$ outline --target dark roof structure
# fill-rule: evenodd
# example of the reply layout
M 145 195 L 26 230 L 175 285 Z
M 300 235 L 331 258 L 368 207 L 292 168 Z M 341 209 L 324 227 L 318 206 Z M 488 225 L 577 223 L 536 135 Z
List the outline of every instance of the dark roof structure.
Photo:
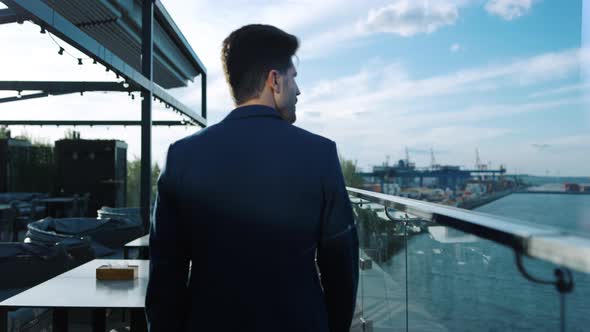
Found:
M 90 91 L 108 91 L 128 93 L 141 92 L 141 121 L 84 121 L 66 120 L 8 121 L 0 120 L 0 124 L 63 125 L 142 125 L 142 146 L 141 203 L 144 226 L 149 222 L 149 208 L 151 204 L 151 125 L 180 125 L 195 124 L 206 127 L 206 69 L 160 0 L 1 0 L 8 8 L 0 9 L 0 24 L 19 23 L 30 21 L 40 26 L 42 32 L 46 31 L 58 37 L 89 57 L 96 63 L 100 63 L 126 81 L 118 82 L 7 81 L 0 82 L 0 90 L 18 91 L 18 96 L 0 99 L 0 103 L 11 102 L 57 95 Z M 169 94 L 167 89 L 186 87 L 199 76 L 201 77 L 201 112 L 193 110 Z M 173 109 L 187 116 L 190 121 L 152 121 L 152 103 L 157 99 Z

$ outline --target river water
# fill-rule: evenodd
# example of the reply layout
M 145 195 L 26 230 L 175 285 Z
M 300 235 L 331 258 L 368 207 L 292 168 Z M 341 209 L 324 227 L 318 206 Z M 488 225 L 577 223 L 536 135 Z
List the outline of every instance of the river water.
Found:
M 387 331 L 405 328 L 404 308 L 408 308 L 408 329 L 416 331 L 559 331 L 561 327 L 561 298 L 555 286 L 534 283 L 524 278 L 517 268 L 515 254 L 512 250 L 496 243 L 436 225 L 427 231 L 411 237 L 408 242 L 407 258 L 403 250 L 378 265 L 393 281 L 398 289 L 389 290 L 389 306 L 398 301 L 397 312 L 392 311 L 388 318 L 375 319 L 375 330 Z M 555 227 L 590 238 L 590 196 L 541 194 L 513 194 L 476 209 L 480 212 L 513 218 L 540 225 Z M 574 271 L 574 292 L 565 296 L 565 326 L 567 331 L 590 331 L 590 275 Z M 524 259 L 526 270 L 537 278 L 553 280 L 554 265 L 532 259 Z M 408 306 L 404 304 L 406 291 Z

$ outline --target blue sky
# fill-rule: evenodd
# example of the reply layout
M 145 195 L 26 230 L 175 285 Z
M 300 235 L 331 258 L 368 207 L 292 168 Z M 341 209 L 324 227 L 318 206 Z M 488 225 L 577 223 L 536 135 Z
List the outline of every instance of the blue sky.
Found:
M 313 1 L 203 1 L 169 0 L 163 2 L 209 71 L 209 124 L 219 122 L 233 107 L 221 70 L 219 55 L 221 41 L 232 30 L 248 23 L 265 23 L 275 25 L 300 37 L 298 80 L 302 93 L 298 107 L 298 126 L 336 140 L 341 154 L 365 168 L 384 162 L 387 155 L 393 161 L 404 157 L 404 148 L 409 148 L 411 158 L 420 166 L 429 166 L 432 148 L 438 163 L 474 167 L 475 149 L 479 149 L 482 160 L 496 168 L 503 163 L 509 170 L 541 175 L 590 175 L 590 100 L 589 96 L 590 52 L 586 51 L 590 16 L 590 6 L 587 0 L 397 0 L 349 1 L 335 0 Z M 59 79 L 113 80 L 100 68 L 78 66 L 70 59 L 56 55 L 55 45 L 32 24 L 0 26 L 0 43 L 15 46 L 0 52 L 0 72 L 4 79 Z M 84 97 L 68 96 L 1 105 L 8 118 L 46 118 L 49 110 L 55 118 L 139 118 L 139 102 L 117 94 L 90 94 Z M 82 137 L 119 138 L 129 142 L 130 155 L 139 155 L 139 129 L 83 128 Z M 161 162 L 168 144 L 195 129 L 154 129 L 154 159 Z M 175 92 L 180 99 L 198 108 L 200 97 L 198 83 Z M 27 133 L 53 140 L 62 136 L 64 128 L 31 128 L 26 128 Z M 175 118 L 168 112 L 157 109 L 155 118 Z

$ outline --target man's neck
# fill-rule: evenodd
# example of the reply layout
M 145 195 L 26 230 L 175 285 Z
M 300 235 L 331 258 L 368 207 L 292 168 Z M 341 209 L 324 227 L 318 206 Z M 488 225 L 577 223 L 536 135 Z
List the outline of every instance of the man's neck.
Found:
M 261 105 L 273 108 L 277 109 L 276 108 L 275 101 L 273 97 L 272 92 L 267 88 L 265 89 L 263 89 L 257 97 L 250 99 L 247 101 L 241 104 L 237 105 L 237 107 L 247 106 L 252 105 Z
M 260 98 L 254 98 L 256 99 L 252 99 L 245 102 L 236 106 L 237 108 L 245 106 L 256 105 L 261 105 L 273 108 L 275 108 L 274 102 L 269 102 Z
M 285 120 L 288 121 L 285 115 L 279 110 L 278 110 L 272 97 L 273 96 L 263 92 L 260 97 L 254 98 L 236 106 L 236 108 L 243 107 L 243 106 L 260 105 L 269 107 L 274 109 L 278 111 L 280 116 Z

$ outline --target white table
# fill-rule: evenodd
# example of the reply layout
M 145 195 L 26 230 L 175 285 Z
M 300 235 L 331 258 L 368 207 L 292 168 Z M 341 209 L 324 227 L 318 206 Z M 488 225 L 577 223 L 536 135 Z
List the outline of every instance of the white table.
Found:
M 67 317 L 67 311 L 71 308 L 84 308 L 91 309 L 93 313 L 93 331 L 105 331 L 105 312 L 107 308 L 116 308 L 129 309 L 131 313 L 131 331 L 146 331 L 144 311 L 145 298 L 149 273 L 149 260 L 112 260 L 96 259 L 31 288 L 0 303 L 0 332 L 5 332 L 7 328 L 7 316 L 8 310 L 25 307 L 41 307 L 54 309 L 53 324 L 53 331 L 67 331 L 68 322 Z M 102 265 L 117 264 L 139 265 L 138 279 L 125 281 L 104 281 L 96 280 L 96 268 Z
M 149 234 L 147 234 L 143 236 L 132 241 L 128 243 L 124 246 L 124 258 L 128 258 L 130 248 L 131 249 L 139 249 L 139 258 L 142 259 L 148 259 L 149 257 Z

